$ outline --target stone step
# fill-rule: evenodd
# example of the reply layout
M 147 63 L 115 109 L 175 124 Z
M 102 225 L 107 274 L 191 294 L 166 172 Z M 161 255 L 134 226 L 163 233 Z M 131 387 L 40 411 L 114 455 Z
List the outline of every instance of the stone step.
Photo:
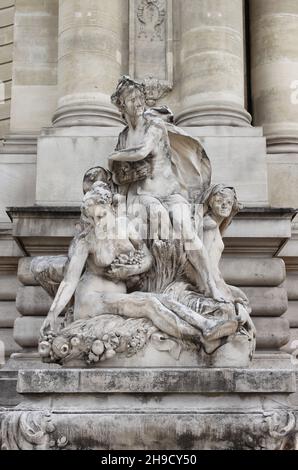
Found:
M 220 369 L 216 368 L 151 368 L 101 369 L 65 369 L 56 370 L 21 370 L 18 375 L 18 392 L 24 394 L 70 394 L 77 393 L 81 394 L 108 393 L 114 394 L 125 393 L 131 394 L 138 393 L 255 393 L 281 393 L 286 392 L 290 393 L 296 390 L 295 374 L 290 370 L 270 370 L 231 368 Z
M 285 265 L 283 260 L 275 258 L 270 259 L 248 258 L 239 258 L 227 257 L 222 259 L 220 265 L 221 271 L 226 282 L 229 284 L 237 286 L 252 286 L 254 287 L 259 286 L 276 287 L 283 283 L 286 276 Z

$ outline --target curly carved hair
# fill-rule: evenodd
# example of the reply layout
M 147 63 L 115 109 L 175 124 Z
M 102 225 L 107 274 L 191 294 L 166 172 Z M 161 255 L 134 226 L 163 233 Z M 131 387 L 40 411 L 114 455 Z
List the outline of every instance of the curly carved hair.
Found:
M 127 93 L 135 89 L 139 90 L 144 96 L 144 99 L 146 95 L 146 91 L 144 83 L 139 82 L 130 78 L 129 76 L 125 75 L 123 75 L 120 79 L 117 86 L 116 90 L 111 97 L 111 101 L 120 111 L 122 114 L 123 110 L 124 98 Z

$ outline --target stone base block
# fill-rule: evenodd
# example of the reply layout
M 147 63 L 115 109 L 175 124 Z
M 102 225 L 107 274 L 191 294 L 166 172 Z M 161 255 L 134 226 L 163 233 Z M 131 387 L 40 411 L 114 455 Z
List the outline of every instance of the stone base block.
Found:
M 6 358 L 10 357 L 10 355 L 21 350 L 20 346 L 17 344 L 13 337 L 13 329 L 9 328 L 0 328 L 0 347 L 2 351 L 3 346 L 4 344 L 4 350 L 5 356 Z M 1 355 L 1 350 L 0 353 Z
M 17 371 L 6 371 L 0 370 L 0 407 L 5 407 L 5 408 L 17 406 L 21 401 L 22 396 L 18 394 L 16 390 L 17 382 Z
M 40 329 L 44 320 L 44 317 L 20 317 L 15 321 L 14 332 L 14 339 L 18 344 L 24 348 L 37 348 L 40 331 Z
M 292 328 L 298 328 L 298 301 L 289 301 L 289 306 L 287 311 L 284 315 L 285 318 L 289 321 L 291 329 Z
M 82 126 L 56 129 L 45 129 L 38 139 L 38 154 L 36 200 L 39 205 L 58 205 L 62 203 L 66 205 L 76 205 L 82 200 L 81 187 L 83 174 L 90 168 L 98 165 L 107 167 L 107 157 L 115 148 L 120 129 L 116 127 L 95 127 Z M 247 136 L 239 135 L 235 129 L 231 133 L 230 126 L 222 129 L 222 135 L 218 135 L 218 130 L 213 127 L 213 135 L 202 127 L 192 127 L 184 129 L 201 140 L 211 161 L 213 170 L 213 179 L 215 183 L 224 181 L 229 185 L 235 187 L 239 198 L 245 205 L 254 207 L 268 205 L 267 177 L 266 160 L 266 141 L 261 135 Z M 55 167 L 55 186 L 48 175 L 53 173 Z
M 268 349 L 275 350 L 280 348 L 288 343 L 290 336 L 290 332 L 289 323 L 287 319 L 283 318 L 258 317 L 253 319 L 257 332 L 257 349 Z
M 295 372 L 282 370 L 218 369 L 180 368 L 123 369 L 97 370 L 19 371 L 17 390 L 23 395 L 24 401 L 15 410 L 3 412 L 0 416 L 2 423 L 2 449 L 65 449 L 122 450 L 133 449 L 152 450 L 267 449 L 296 449 L 297 411 L 288 405 L 288 396 L 296 392 Z
M 264 287 L 276 287 L 284 282 L 286 274 L 284 261 L 282 259 L 274 258 L 263 259 L 257 258 L 245 258 L 241 257 L 237 258 L 227 257 L 221 260 L 220 268 L 224 278 L 228 284 L 239 286 Z
M 292 356 L 294 363 L 295 366 L 298 367 L 298 328 L 291 328 L 290 331 L 290 335 L 288 343 L 282 348 L 282 350 L 288 353 Z
M 30 268 L 33 257 L 24 257 L 19 260 L 18 269 L 18 278 L 21 283 L 26 286 L 37 286 L 39 285 L 37 281 L 35 279 L 33 273 L 32 273 Z
M 298 274 L 294 273 L 288 273 L 287 275 L 286 282 L 286 286 L 289 300 L 298 300 Z
M 18 281 L 16 275 L 12 274 L 6 274 L 0 276 L 0 300 L 2 300 L 6 301 L 10 300 L 14 301 L 16 298 L 17 291 L 18 285 Z
M 53 300 L 41 286 L 21 286 L 18 290 L 16 300 L 16 306 L 19 312 L 24 316 L 38 316 L 47 315 L 53 301 Z
M 288 303 L 287 292 L 285 288 L 281 287 L 242 287 L 241 289 L 245 292 L 250 302 L 252 309 L 252 316 L 263 316 L 278 317 L 282 315 L 287 311 L 288 307 Z
M 13 328 L 14 324 L 14 322 L 19 316 L 19 314 L 16 309 L 15 302 L 11 301 L 0 301 L 0 328 Z

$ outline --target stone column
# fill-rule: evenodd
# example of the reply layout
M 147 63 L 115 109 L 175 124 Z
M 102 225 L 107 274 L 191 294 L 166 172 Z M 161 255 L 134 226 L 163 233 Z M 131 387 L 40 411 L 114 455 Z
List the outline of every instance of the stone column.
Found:
M 219 125 L 238 126 L 250 126 L 251 118 L 245 108 L 244 33 L 244 12 L 242 0 L 186 0 L 180 2 L 181 14 L 181 49 L 180 53 L 181 81 L 181 104 L 182 110 L 178 117 L 178 123 L 182 125 L 199 126 Z
M 253 115 L 255 125 L 264 126 L 264 133 L 267 139 L 269 153 L 298 153 L 298 13 L 298 0 L 250 0 L 252 77 Z
M 59 20 L 58 85 L 59 91 L 58 108 L 53 118 L 53 125 L 59 127 L 63 126 L 84 125 L 113 126 L 118 125 L 122 122 L 119 114 L 110 102 L 110 96 L 122 72 L 123 55 L 121 49 L 125 50 L 124 37 L 125 26 L 127 27 L 128 4 L 126 0 L 59 0 Z

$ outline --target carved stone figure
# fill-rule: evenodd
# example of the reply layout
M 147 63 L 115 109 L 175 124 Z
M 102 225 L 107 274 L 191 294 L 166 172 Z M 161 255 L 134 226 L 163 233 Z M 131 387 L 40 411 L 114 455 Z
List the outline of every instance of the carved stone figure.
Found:
M 251 356 L 255 347 L 255 330 L 249 315 L 250 311 L 248 300 L 242 291 L 225 283 L 219 269 L 219 263 L 223 249 L 222 233 L 239 209 L 235 190 L 222 185 L 210 186 L 211 174 L 210 162 L 200 142 L 173 125 L 173 115 L 167 107 L 145 109 L 145 86 L 125 76 L 120 81 L 111 100 L 120 110 L 127 123 L 126 128 L 121 132 L 115 152 L 110 155 L 110 171 L 100 168 L 92 168 L 84 177 L 84 197 L 81 210 L 81 218 L 77 233 L 70 247 L 68 258 L 38 259 L 31 264 L 36 277 L 55 299 L 41 330 L 40 353 L 44 360 L 65 364 L 79 358 L 90 364 L 110 359 L 117 354 L 131 356 L 150 345 L 159 351 L 167 351 L 178 361 L 182 351 L 186 350 L 198 354 L 201 350 L 210 355 L 217 351 L 217 356 L 225 345 L 241 340 L 247 343 L 247 354 Z M 66 320 L 61 328 L 58 317 L 67 309 Z M 197 219 L 198 208 L 203 207 L 203 219 Z M 60 286 L 56 288 L 60 272 Z

